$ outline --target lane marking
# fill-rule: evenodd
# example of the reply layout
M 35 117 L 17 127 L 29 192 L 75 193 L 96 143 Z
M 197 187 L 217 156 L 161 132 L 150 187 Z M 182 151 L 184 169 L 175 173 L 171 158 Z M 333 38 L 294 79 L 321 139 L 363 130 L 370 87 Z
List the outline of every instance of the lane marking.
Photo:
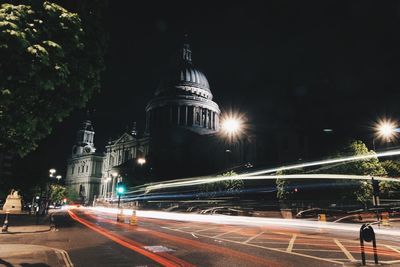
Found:
M 291 249 L 294 251 L 308 251 L 315 252 L 313 251 L 320 252 L 333 252 L 337 253 L 338 252 L 343 252 L 340 250 L 332 250 L 316 249 Z
M 217 253 L 225 255 L 230 257 L 234 257 L 245 261 L 250 262 L 257 266 L 281 267 L 282 266 L 274 261 L 253 255 L 227 248 L 218 246 L 208 243 L 206 243 L 177 236 L 168 234 L 154 230 L 150 228 L 149 234 L 157 237 L 161 239 L 164 239 L 190 246 L 200 249 L 209 251 L 212 253 Z M 101 218 L 102 221 L 111 224 L 115 225 L 122 228 L 126 228 L 132 230 L 132 226 L 123 223 L 119 223 L 115 221 L 108 219 Z M 170 230 L 172 231 L 190 234 L 190 233 L 184 231 L 178 230 Z M 99 219 L 94 216 L 87 214 L 88 217 L 92 217 L 95 219 Z M 199 236 L 210 238 L 210 237 L 205 235 L 197 234 Z M 135 231 L 139 228 L 135 226 Z M 141 228 L 147 229 L 141 226 L 139 227 Z M 216 240 L 221 240 L 220 238 Z
M 59 256 L 60 255 L 62 257 L 62 261 L 63 260 L 66 267 L 72 267 L 74 266 L 70 258 L 68 253 L 64 250 L 60 249 L 55 249 Z
M 336 244 L 342 251 L 351 262 L 355 262 L 356 260 L 348 250 L 342 245 L 338 239 L 333 239 Z
M 400 260 L 394 260 L 392 261 L 381 261 L 382 263 L 389 264 L 393 264 L 400 263 Z
M 209 227 L 211 228 L 202 229 L 195 231 L 189 233 L 196 233 L 205 231 L 215 229 L 219 227 Z M 176 228 L 176 231 L 186 232 L 185 231 L 177 230 Z M 186 233 L 188 233 L 187 231 Z
M 96 232 L 133 251 L 137 252 L 146 257 L 164 266 L 168 267 L 172 267 L 181 266 L 180 263 L 184 260 L 177 259 L 177 262 L 172 261 L 172 259 L 168 259 L 146 250 L 142 248 L 144 246 L 132 240 L 125 240 L 120 236 L 92 223 L 84 219 L 79 217 L 74 213 L 68 209 L 68 212 L 71 218 L 87 227 Z M 187 263 L 183 266 L 196 266 L 189 263 L 184 262 Z
M 191 228 L 191 226 L 186 226 L 184 227 L 176 228 L 177 230 L 181 230 L 187 228 Z
M 397 249 L 389 245 L 386 245 L 384 246 L 400 254 L 400 250 Z
M 297 234 L 293 234 L 293 235 L 290 241 L 286 250 L 287 252 L 291 252 L 293 248 L 293 246 L 297 236 Z
M 263 249 L 271 251 L 284 253 L 312 259 L 322 261 L 338 264 L 343 265 L 345 264 L 342 262 L 328 259 L 322 258 L 317 257 L 305 254 L 303 254 L 295 252 L 287 252 L 286 250 L 275 248 L 266 247 L 254 244 L 255 243 L 245 243 L 237 241 L 222 238 L 218 238 L 219 240 L 234 243 L 249 246 Z M 196 235 L 209 238 L 211 237 L 205 235 L 199 234 Z M 176 231 L 184 233 L 188 233 L 187 232 L 176 230 L 174 231 Z
M 242 229 L 240 228 L 238 229 L 232 230 L 227 232 L 221 233 L 211 237 L 211 238 L 215 238 L 231 233 L 236 232 Z
M 243 244 L 247 243 L 255 239 L 263 234 L 264 232 L 263 231 L 258 234 L 253 236 L 252 236 L 243 242 Z

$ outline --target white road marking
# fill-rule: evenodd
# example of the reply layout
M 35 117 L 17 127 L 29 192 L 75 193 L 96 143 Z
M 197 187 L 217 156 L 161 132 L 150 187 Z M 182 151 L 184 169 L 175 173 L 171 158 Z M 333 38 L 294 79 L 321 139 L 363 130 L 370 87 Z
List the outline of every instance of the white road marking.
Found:
M 212 228 L 201 229 L 196 231 L 190 232 L 192 233 L 196 233 L 205 231 L 215 229 L 219 227 L 210 227 Z M 182 230 L 178 230 L 176 231 L 180 231 Z M 184 232 L 186 231 L 181 231 Z
M 293 235 L 290 241 L 286 250 L 287 252 L 291 252 L 293 248 L 293 246 L 297 236 L 298 235 L 294 234 Z
M 400 263 L 400 260 L 394 260 L 392 261 L 379 261 L 382 263 L 389 264 L 393 264 Z
M 181 227 L 175 229 L 179 230 L 187 228 L 191 228 L 191 226 L 184 226 L 186 227 Z
M 59 256 L 60 254 L 63 260 L 65 265 L 65 267 L 72 267 L 74 266 L 70 258 L 68 253 L 65 250 L 53 248 L 58 254 L 59 252 Z
M 258 233 L 259 234 L 253 236 L 249 238 L 243 242 L 244 244 L 249 242 L 255 239 L 263 234 L 265 232 L 262 232 Z
M 385 245 L 386 247 L 400 254 L 400 250 L 397 249 L 392 246 L 388 245 Z
M 291 249 L 294 251 L 304 251 L 319 252 L 343 252 L 340 250 L 330 250 L 326 249 L 328 250 L 320 249 Z
M 199 238 L 193 233 L 191 233 L 192 236 L 196 238 Z
M 342 251 L 351 262 L 355 262 L 356 260 L 348 250 L 342 245 L 338 239 L 334 239 L 334 241 L 336 244 Z
M 233 230 L 227 232 L 221 233 L 214 236 L 212 236 L 212 238 L 216 238 L 227 234 L 239 231 L 241 228 Z
M 224 241 L 254 247 L 264 249 L 277 252 L 285 253 L 302 257 L 309 258 L 322 261 L 343 265 L 345 263 L 338 261 L 332 260 L 324 258 L 317 257 L 309 255 L 299 253 L 295 252 L 287 252 L 286 250 L 282 249 L 265 247 L 263 246 L 257 245 L 253 243 L 245 243 L 238 241 L 237 241 L 221 238 L 214 240 L 219 242 Z M 200 236 L 210 238 L 210 236 L 199 234 L 196 235 Z M 189 233 L 182 231 L 178 230 L 172 230 L 184 233 Z

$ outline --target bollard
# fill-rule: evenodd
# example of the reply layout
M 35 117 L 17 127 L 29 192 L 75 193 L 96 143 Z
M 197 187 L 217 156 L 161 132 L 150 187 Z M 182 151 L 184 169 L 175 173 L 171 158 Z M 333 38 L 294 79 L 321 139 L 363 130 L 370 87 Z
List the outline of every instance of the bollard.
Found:
M 326 222 L 326 214 L 318 214 L 318 221 L 325 222 Z
M 124 222 L 125 220 L 122 208 L 120 211 L 121 212 L 117 214 L 117 222 Z
M 377 251 L 375 234 L 373 229 L 371 225 L 367 224 L 363 224 L 360 229 L 360 246 L 362 262 L 362 265 L 366 266 L 365 250 L 364 245 L 364 241 L 367 242 L 371 242 L 372 240 L 373 246 L 374 258 L 375 264 L 378 264 L 378 258 Z
M 381 212 L 382 224 L 384 226 L 390 226 L 389 219 L 389 213 L 387 212 L 383 212 L 382 214 Z
M 9 213 L 7 210 L 4 222 L 2 228 L 2 232 L 8 232 L 8 221 Z
M 136 211 L 134 210 L 133 209 L 132 214 L 130 220 L 130 225 L 137 225 L 137 220 Z
M 51 214 L 50 219 L 50 230 L 52 231 L 56 231 L 55 221 L 53 215 L 54 214 Z

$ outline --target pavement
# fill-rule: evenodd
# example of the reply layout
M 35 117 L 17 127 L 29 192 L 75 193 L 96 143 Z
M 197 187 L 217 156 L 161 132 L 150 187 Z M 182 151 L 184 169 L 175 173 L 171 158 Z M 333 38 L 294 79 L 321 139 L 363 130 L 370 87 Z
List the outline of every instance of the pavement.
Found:
M 13 244 L 2 245 L 0 252 L 0 266 L 11 267 L 15 266 L 15 267 L 19 266 L 23 267 L 28 266 L 62 266 L 69 267 L 73 266 L 67 252 L 63 250 L 39 245 Z
M 31 215 L 24 213 L 12 213 L 8 215 L 8 232 L 0 232 L 1 235 L 8 234 L 36 233 L 51 231 L 50 216 L 39 216 Z M 0 216 L 0 224 L 3 225 L 5 220 L 6 214 L 2 213 Z
M 0 251 L 0 266 L 4 266 L 8 267 L 15 266 L 67 266 L 65 267 L 73 266 L 66 251 L 41 245 L 30 245 L 17 242 L 15 243 L 9 243 L 6 245 L 2 244 Z M 52 227 L 51 226 L 50 216 L 36 216 L 25 213 L 10 213 L 8 216 L 8 227 L 6 232 L 0 232 L 0 239 L 4 239 L 6 236 L 15 235 L 20 237 L 19 241 L 24 235 L 35 234 L 39 234 L 51 231 Z M 3 211 L 0 215 L 0 221 L 3 226 L 6 215 Z

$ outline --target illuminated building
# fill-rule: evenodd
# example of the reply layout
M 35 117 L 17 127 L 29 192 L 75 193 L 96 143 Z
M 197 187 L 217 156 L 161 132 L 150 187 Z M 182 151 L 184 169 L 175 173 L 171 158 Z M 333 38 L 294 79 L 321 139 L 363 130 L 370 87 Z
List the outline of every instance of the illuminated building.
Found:
M 115 196 L 116 183 L 121 177 L 131 185 L 150 181 L 199 175 L 220 171 L 234 164 L 248 162 L 247 152 L 245 146 L 249 143 L 244 139 L 228 145 L 220 133 L 220 110 L 218 104 L 213 101 L 213 96 L 207 79 L 203 72 L 194 66 L 192 59 L 192 52 L 186 40 L 168 67 L 155 92 L 154 98 L 149 101 L 145 109 L 146 113 L 146 126 L 143 136 L 138 136 L 135 125 L 131 132 L 126 132 L 114 140 L 110 140 L 106 146 L 104 154 L 100 155 L 95 153 L 93 142 L 94 130 L 82 132 L 87 135 L 91 144 L 81 140 L 73 147 L 76 151 L 68 162 L 67 184 L 80 192 L 84 189 L 87 202 L 93 200 L 97 195 L 103 198 Z M 72 173 L 73 166 L 77 166 L 78 170 L 82 170 L 86 164 L 96 161 L 101 165 L 101 176 L 97 171 L 94 177 L 89 173 Z M 145 159 L 147 163 L 142 164 L 136 161 L 140 158 Z M 148 180 L 139 180 L 145 176 Z M 82 133 L 81 129 L 78 134 Z

